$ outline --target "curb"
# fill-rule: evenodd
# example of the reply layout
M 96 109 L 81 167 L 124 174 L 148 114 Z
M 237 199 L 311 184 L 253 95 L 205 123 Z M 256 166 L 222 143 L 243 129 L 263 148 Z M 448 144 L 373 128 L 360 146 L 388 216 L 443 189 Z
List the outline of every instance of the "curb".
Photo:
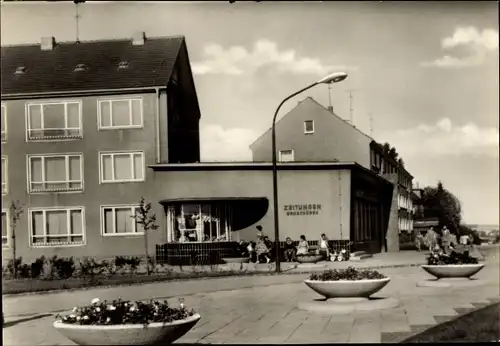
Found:
M 7 298 L 58 293 L 80 291 L 84 291 L 92 289 L 103 289 L 115 287 L 121 287 L 170 282 L 178 282 L 198 280 L 208 280 L 231 279 L 235 279 L 241 277 L 258 276 L 273 275 L 271 276 L 282 275 L 304 275 L 309 274 L 313 271 L 295 271 L 296 268 L 291 268 L 278 274 L 278 273 L 268 270 L 256 270 L 243 273 L 237 273 L 234 275 L 208 276 L 204 276 L 185 278 L 172 279 L 166 278 L 158 278 L 158 280 L 154 280 L 143 282 L 126 283 L 113 285 L 105 285 L 89 286 L 65 289 L 56 289 L 50 290 L 3 294 L 3 298 Z M 396 264 L 390 265 L 366 266 L 352 265 L 358 269 L 369 270 L 393 268 L 417 267 L 426 263 L 422 262 L 420 263 Z

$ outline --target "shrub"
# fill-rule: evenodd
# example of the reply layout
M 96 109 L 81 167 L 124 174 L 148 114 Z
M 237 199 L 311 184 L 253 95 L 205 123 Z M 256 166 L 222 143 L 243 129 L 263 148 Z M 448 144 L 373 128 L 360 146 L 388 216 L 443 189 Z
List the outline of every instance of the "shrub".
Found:
M 55 254 L 49 261 L 51 268 L 51 272 L 57 274 L 58 278 L 63 279 L 71 278 L 75 272 L 76 269 L 73 257 L 65 258 L 59 258 Z
M 116 300 L 109 303 L 106 301 L 102 302 L 97 298 L 92 301 L 92 305 L 79 308 L 75 307 L 72 314 L 65 316 L 56 315 L 56 319 L 68 324 L 93 325 L 99 325 L 146 324 L 157 322 L 162 322 L 166 323 L 174 321 L 181 320 L 193 315 L 194 311 L 185 309 L 182 302 L 179 308 L 174 308 L 170 307 L 167 301 L 161 302 L 152 300 L 146 303 Z
M 135 257 L 131 256 L 132 257 L 120 256 L 116 256 L 115 259 L 114 264 L 118 271 L 124 272 L 127 268 L 129 269 L 131 273 L 136 273 L 137 269 L 141 262 L 139 257 Z
M 357 270 L 352 266 L 346 269 L 337 270 L 337 269 L 332 270 L 328 270 L 321 273 L 312 273 L 309 280 L 326 281 L 331 281 L 348 280 L 352 281 L 359 280 L 382 279 L 386 277 L 377 271 L 371 270 Z
M 437 253 L 429 255 L 427 259 L 428 265 L 445 265 L 466 264 L 478 264 L 478 259 L 470 256 L 468 251 L 464 251 L 463 253 L 458 253 L 454 251 L 450 255 L 442 254 L 437 254 Z
M 80 261 L 80 272 L 81 276 L 85 277 L 90 276 L 88 277 L 93 277 L 97 275 L 100 275 L 107 271 L 109 264 L 106 260 L 101 262 L 97 261 L 93 258 L 86 258 L 82 260 L 84 261 Z
M 31 263 L 30 274 L 31 274 L 31 278 L 40 278 L 44 273 L 44 268 L 46 261 L 45 257 L 44 256 L 40 256 L 42 257 L 36 259 L 35 262 Z

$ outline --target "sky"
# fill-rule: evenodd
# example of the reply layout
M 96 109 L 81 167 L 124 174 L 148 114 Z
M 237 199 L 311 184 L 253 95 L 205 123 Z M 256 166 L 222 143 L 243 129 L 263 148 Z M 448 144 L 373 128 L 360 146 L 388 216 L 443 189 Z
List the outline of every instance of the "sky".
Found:
M 288 2 L 185 2 L 90 2 L 80 5 L 80 41 L 131 37 L 136 31 L 143 31 L 149 36 L 185 35 L 201 110 L 201 152 L 203 161 L 250 161 L 252 156 L 248 146 L 271 125 L 272 116 L 281 99 L 332 72 L 345 71 L 350 75 L 344 82 L 332 85 L 331 98 L 335 112 L 344 119 L 350 119 L 349 90 L 352 94 L 352 117 L 354 125 L 380 142 L 388 141 L 396 147 L 418 186 L 436 185 L 439 180 L 461 200 L 465 223 L 499 225 L 499 81 L 498 6 L 497 2 Z M 74 41 L 76 37 L 75 10 L 73 3 L 3 2 L 1 14 L 1 44 L 39 43 L 42 36 L 55 36 L 57 41 Z M 308 95 L 326 106 L 329 101 L 327 85 L 320 85 L 289 101 L 279 113 L 282 117 Z

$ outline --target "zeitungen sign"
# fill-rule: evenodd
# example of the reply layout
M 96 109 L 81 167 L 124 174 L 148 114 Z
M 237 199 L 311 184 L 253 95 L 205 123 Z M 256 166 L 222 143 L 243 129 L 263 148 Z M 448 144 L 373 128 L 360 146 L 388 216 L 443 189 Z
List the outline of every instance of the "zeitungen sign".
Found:
M 302 204 L 300 205 L 285 205 L 284 208 L 284 212 L 285 210 L 287 216 L 293 216 L 314 215 L 318 215 L 321 210 L 321 204 Z

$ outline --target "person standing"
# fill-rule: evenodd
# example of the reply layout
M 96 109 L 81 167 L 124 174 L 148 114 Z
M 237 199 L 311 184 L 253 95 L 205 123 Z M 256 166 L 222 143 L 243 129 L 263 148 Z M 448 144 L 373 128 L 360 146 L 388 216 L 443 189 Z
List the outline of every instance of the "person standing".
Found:
M 319 250 L 321 254 L 324 254 L 326 260 L 329 260 L 330 258 L 330 248 L 328 243 L 328 239 L 324 233 L 323 233 L 318 243 L 319 243 Z
M 431 253 L 434 253 L 435 249 L 436 249 L 436 245 L 438 245 L 438 234 L 435 232 L 433 227 L 431 226 L 429 230 L 427 232 L 424 238 L 424 242 L 425 244 L 429 249 Z
M 296 249 L 290 237 L 287 237 L 285 243 L 285 260 L 288 262 L 293 262 L 295 261 L 295 257 Z
M 424 239 L 421 232 L 419 231 L 416 232 L 416 237 L 415 244 L 418 252 L 420 252 L 421 251 L 422 243 L 424 240 Z

